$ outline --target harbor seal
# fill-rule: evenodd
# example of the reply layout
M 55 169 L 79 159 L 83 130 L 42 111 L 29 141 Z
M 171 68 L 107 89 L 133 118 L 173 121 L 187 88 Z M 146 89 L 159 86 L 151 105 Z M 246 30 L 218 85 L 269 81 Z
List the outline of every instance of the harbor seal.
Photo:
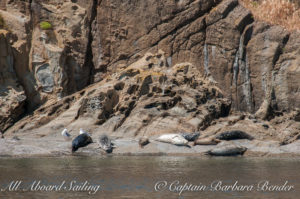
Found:
M 70 140 L 71 139 L 71 135 L 69 134 L 67 129 L 66 128 L 64 129 L 63 130 L 61 133 L 65 140 Z
M 196 133 L 180 133 L 180 135 L 182 135 L 187 141 L 191 142 L 196 140 L 200 135 L 200 133 L 198 132 L 194 132 Z
M 179 146 L 184 146 L 188 145 L 188 141 L 182 136 L 178 134 L 164 134 L 166 135 L 162 135 L 155 140 L 162 142 L 169 143 Z
M 12 140 L 16 141 L 20 141 L 21 139 L 17 136 L 13 136 Z
M 238 146 L 232 145 L 224 145 L 208 151 L 204 153 L 207 155 L 216 156 L 231 156 L 242 155 L 246 152 L 247 148 L 245 147 Z
M 148 138 L 149 137 L 141 137 L 139 140 L 139 146 L 142 148 L 146 145 L 150 143 L 150 142 Z
M 84 147 L 93 142 L 91 137 L 89 135 L 85 134 L 81 134 L 77 136 L 77 138 L 76 136 L 72 142 L 72 153 L 78 150 L 79 148 Z
M 194 141 L 194 145 L 216 145 L 221 142 L 220 140 L 213 138 L 209 137 L 211 138 L 201 138 Z
M 107 153 L 112 153 L 113 149 L 113 145 L 107 135 L 103 134 L 104 135 L 100 135 L 98 142 L 99 145 L 101 149 L 102 149 Z
M 227 131 L 220 134 L 216 136 L 216 139 L 223 140 L 231 140 L 242 139 L 246 139 L 253 140 L 254 138 L 250 135 L 242 131 L 238 130 L 235 130 L 231 131 Z

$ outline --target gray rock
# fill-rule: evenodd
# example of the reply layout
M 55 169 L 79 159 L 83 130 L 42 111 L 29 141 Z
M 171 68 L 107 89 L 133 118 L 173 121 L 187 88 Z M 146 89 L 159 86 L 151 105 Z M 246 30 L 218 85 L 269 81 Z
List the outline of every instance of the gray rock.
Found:
M 54 80 L 53 73 L 51 72 L 49 64 L 44 64 L 38 68 L 36 72 L 37 79 L 38 79 L 42 86 L 44 92 L 52 92 L 53 90 L 54 84 Z

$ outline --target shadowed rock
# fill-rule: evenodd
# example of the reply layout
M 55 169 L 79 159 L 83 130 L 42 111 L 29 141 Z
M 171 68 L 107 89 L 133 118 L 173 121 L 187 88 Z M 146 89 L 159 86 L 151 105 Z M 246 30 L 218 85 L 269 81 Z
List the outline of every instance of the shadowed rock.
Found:
M 221 142 L 220 140 L 213 138 L 202 138 L 198 139 L 194 141 L 194 145 L 216 145 Z

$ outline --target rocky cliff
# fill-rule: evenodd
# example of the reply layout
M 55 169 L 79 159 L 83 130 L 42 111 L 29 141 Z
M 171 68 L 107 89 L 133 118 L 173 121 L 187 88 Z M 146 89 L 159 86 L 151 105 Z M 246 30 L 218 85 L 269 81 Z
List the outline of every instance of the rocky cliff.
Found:
M 170 126 L 188 131 L 206 129 L 214 119 L 228 115 L 229 110 L 255 113 L 255 117 L 262 119 L 269 119 L 292 111 L 300 106 L 300 64 L 300 32 L 289 32 L 282 27 L 254 20 L 252 14 L 236 0 L 153 0 L 149 1 L 135 0 L 96 0 L 34 1 L 0 0 L 0 17 L 3 22 L 0 38 L 0 108 L 0 130 L 5 131 L 23 117 L 10 131 L 31 130 L 52 124 L 55 131 L 61 128 L 63 124 L 55 125 L 55 118 L 69 118 L 67 125 L 93 124 L 96 129 L 108 130 L 120 135 L 129 132 L 132 136 L 140 133 L 151 134 Z M 50 27 L 42 27 L 43 22 L 49 23 Z M 158 108 L 158 112 L 151 112 L 153 107 Z M 140 121 L 135 126 L 134 121 Z

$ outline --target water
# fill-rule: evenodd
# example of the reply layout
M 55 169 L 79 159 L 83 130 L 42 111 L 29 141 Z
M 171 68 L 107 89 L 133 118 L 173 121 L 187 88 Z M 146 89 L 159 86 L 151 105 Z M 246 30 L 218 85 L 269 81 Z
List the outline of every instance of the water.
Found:
M 100 157 L 86 157 L 74 156 L 72 157 L 48 158 L 1 158 L 0 161 L 0 198 L 10 199 L 21 198 L 108 198 L 194 198 L 206 199 L 219 198 L 225 199 L 244 198 L 254 199 L 258 198 L 269 199 L 298 199 L 300 192 L 300 159 L 258 158 L 218 158 L 151 156 L 122 156 Z M 184 191 L 180 193 L 180 186 L 185 184 L 200 185 L 209 187 L 219 181 L 226 185 L 233 185 L 238 180 L 238 185 L 249 186 L 253 184 L 255 188 L 251 191 L 218 191 L 214 190 Z M 283 185 L 287 180 L 289 185 L 295 186 L 291 191 L 281 192 L 260 192 L 256 190 L 256 185 L 261 181 L 269 180 L 271 184 Z M 31 186 L 35 182 L 41 181 L 40 186 L 45 185 L 62 185 L 61 190 L 43 191 L 31 190 Z M 17 190 L 8 190 L 10 183 L 20 181 L 21 183 Z M 80 186 L 90 188 L 90 192 L 83 189 L 79 192 Z M 155 186 L 160 182 L 161 187 L 157 186 L 156 189 L 164 189 L 161 191 L 156 191 Z M 99 184 L 101 188 L 95 190 Z M 82 185 L 87 182 L 86 186 Z M 167 184 L 166 187 L 161 186 Z M 177 193 L 174 189 L 178 189 Z

